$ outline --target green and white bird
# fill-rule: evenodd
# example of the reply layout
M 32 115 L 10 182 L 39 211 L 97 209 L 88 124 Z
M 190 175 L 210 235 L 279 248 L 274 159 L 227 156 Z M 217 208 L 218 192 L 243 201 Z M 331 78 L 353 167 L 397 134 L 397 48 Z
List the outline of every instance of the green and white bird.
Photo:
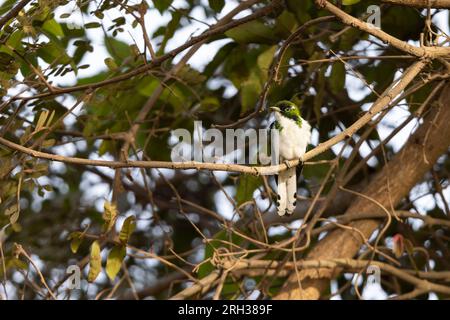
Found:
M 288 163 L 288 160 L 299 159 L 305 154 L 307 147 L 311 139 L 311 127 L 309 123 L 301 117 L 301 113 L 297 105 L 289 101 L 284 100 L 277 103 L 271 108 L 275 115 L 275 120 L 270 127 L 279 131 L 279 143 L 278 143 L 280 162 Z M 288 169 L 279 173 L 277 181 L 277 211 L 278 215 L 282 216 L 286 214 L 291 215 L 294 211 L 296 206 L 297 190 L 297 169 L 299 169 L 299 176 L 303 165 L 299 164 L 297 168 L 288 166 Z

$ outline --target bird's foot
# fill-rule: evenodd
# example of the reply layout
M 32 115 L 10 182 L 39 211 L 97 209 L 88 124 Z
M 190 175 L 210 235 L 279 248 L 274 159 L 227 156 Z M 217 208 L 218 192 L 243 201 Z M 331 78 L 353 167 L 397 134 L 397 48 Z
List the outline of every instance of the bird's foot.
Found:
M 288 169 L 292 168 L 292 167 L 289 160 L 284 160 L 284 162 L 283 162 L 286 166 Z

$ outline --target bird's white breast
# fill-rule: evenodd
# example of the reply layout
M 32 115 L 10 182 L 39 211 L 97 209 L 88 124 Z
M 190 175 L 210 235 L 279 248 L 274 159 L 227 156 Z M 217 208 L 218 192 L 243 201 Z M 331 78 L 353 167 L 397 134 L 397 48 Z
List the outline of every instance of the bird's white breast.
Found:
M 278 114 L 277 113 L 276 118 L 280 125 L 281 125 L 282 129 L 279 133 L 279 153 L 282 160 L 288 160 L 297 159 L 304 155 L 306 151 L 307 146 L 310 142 L 311 138 L 311 127 L 306 120 L 302 120 L 302 126 L 300 127 L 292 120 Z

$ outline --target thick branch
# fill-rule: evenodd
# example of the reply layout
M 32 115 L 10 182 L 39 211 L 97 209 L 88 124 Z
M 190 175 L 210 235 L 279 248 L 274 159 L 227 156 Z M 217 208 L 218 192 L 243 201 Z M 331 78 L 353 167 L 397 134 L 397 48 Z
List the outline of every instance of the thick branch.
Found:
M 270 274 L 280 267 L 284 270 L 295 270 L 295 267 L 302 269 L 330 269 L 330 273 L 342 268 L 355 273 L 367 269 L 368 266 L 377 266 L 381 270 L 412 284 L 419 288 L 450 295 L 450 287 L 430 282 L 427 280 L 448 280 L 450 277 L 450 272 L 446 271 L 439 272 L 435 271 L 420 271 L 409 269 L 399 269 L 389 264 L 377 261 L 346 259 L 314 260 L 304 260 L 298 261 L 295 265 L 292 261 L 283 264 L 277 261 L 265 260 L 239 259 L 233 260 L 231 259 L 227 261 L 225 260 L 221 268 L 225 270 L 230 270 L 238 275 L 248 274 L 255 275 Z M 279 277 L 283 274 L 277 274 Z
M 220 275 L 219 271 L 216 270 L 210 273 L 210 274 L 191 286 L 178 293 L 169 299 L 172 300 L 181 300 L 188 299 L 195 295 L 196 294 L 200 293 L 201 294 L 205 293 L 210 289 L 214 282 L 218 279 Z

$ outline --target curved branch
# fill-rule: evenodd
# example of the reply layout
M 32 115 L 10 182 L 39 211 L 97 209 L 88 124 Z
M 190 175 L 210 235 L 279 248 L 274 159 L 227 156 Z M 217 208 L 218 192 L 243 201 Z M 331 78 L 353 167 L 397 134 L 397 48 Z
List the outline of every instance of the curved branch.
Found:
M 207 163 L 191 161 L 187 162 L 145 161 L 118 161 L 96 160 L 61 156 L 38 151 L 19 145 L 0 136 L 0 144 L 17 151 L 38 158 L 78 165 L 86 165 L 116 168 L 128 168 L 133 167 L 146 168 L 189 169 L 236 172 L 257 175 L 273 175 L 279 172 L 288 169 L 285 163 L 277 165 L 267 166 L 249 166 L 234 164 L 227 164 Z M 300 159 L 293 160 L 289 161 L 291 167 L 298 165 L 301 160 L 306 161 L 324 152 L 333 146 L 346 138 L 350 137 L 371 120 L 377 114 L 386 108 L 396 96 L 400 94 L 407 86 L 420 72 L 427 64 L 428 60 L 420 60 L 415 63 L 405 71 L 402 77 L 391 85 L 377 100 L 365 114 L 344 131 L 339 134 L 320 144 L 308 152 Z
M 418 47 L 409 44 L 375 27 L 371 24 L 365 22 L 353 17 L 327 1 L 323 0 L 316 0 L 317 5 L 332 13 L 345 24 L 357 28 L 362 31 L 366 32 L 400 50 L 418 57 L 426 57 L 430 58 L 449 57 L 450 55 L 450 47 L 432 47 L 428 46 Z

